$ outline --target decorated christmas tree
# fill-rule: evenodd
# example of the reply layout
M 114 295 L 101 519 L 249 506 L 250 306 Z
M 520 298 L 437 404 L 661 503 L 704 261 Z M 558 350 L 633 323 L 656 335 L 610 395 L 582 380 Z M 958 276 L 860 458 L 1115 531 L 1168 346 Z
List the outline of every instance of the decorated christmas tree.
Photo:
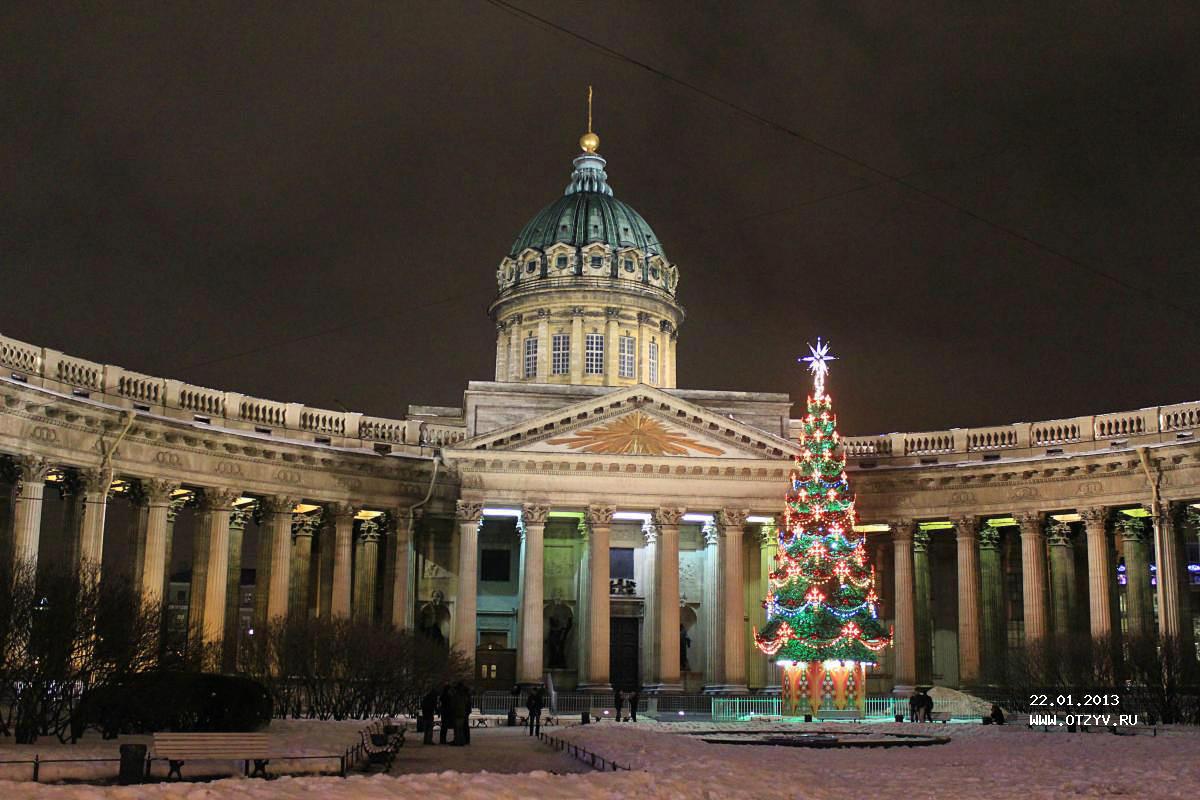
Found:
M 878 652 L 891 643 L 891 633 L 877 618 L 878 598 L 873 567 L 869 564 L 863 535 L 855 532 L 854 498 L 850 492 L 830 397 L 825 390 L 830 348 L 819 340 L 806 360 L 814 378 L 814 394 L 809 397 L 799 442 L 803 452 L 794 460 L 784 513 L 778 531 L 778 546 L 775 569 L 770 573 L 765 601 L 767 622 L 761 631 L 755 631 L 756 644 L 784 670 L 782 684 L 785 707 L 791 714 L 804 713 L 800 707 L 806 703 L 814 714 L 824 705 L 839 709 L 856 707 L 862 712 L 865 699 L 865 668 L 875 664 Z

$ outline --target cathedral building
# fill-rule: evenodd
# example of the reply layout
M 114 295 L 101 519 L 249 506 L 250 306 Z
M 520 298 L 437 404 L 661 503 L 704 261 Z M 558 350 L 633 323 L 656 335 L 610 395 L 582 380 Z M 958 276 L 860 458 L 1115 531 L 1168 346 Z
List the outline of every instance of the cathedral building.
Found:
M 778 690 L 778 669 L 755 647 L 752 629 L 763 627 L 767 575 L 775 561 L 776 535 L 805 399 L 779 394 L 678 388 L 677 340 L 686 333 L 685 310 L 678 300 L 681 272 L 647 221 L 614 194 L 595 133 L 587 133 L 563 194 L 531 218 L 499 261 L 491 313 L 497 329 L 494 380 L 467 382 L 461 407 L 412 406 L 404 419 L 370 417 L 184 384 L 0 336 L 0 554 L 26 564 L 85 563 L 129 576 L 150 600 L 167 600 L 184 635 L 222 646 L 227 670 L 255 626 L 285 615 L 353 617 L 419 630 L 468 654 L 480 689 L 553 681 L 559 689 L 734 693 Z M 878 615 L 894 627 L 894 642 L 868 676 L 875 694 L 925 684 L 969 687 L 994 682 L 1002 653 L 1024 643 L 1082 631 L 1098 639 L 1160 634 L 1192 643 L 1200 585 L 1197 520 L 1200 503 L 1200 402 L 1037 422 L 843 438 L 842 449 L 879 590 Z

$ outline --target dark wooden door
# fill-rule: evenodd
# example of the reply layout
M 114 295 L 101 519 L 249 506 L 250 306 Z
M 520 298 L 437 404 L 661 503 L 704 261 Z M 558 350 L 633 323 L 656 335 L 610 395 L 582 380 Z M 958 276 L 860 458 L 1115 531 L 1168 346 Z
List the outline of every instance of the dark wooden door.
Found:
M 617 617 L 611 619 L 610 636 L 610 680 L 615 690 L 631 691 L 640 688 L 639 661 L 639 619 L 629 617 Z

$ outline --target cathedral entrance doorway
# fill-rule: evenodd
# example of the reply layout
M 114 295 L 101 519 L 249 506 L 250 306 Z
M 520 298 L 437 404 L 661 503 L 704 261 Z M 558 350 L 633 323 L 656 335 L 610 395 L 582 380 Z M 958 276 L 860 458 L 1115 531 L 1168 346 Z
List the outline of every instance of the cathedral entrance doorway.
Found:
M 611 619 L 610 636 L 610 680 L 615 691 L 632 691 L 640 688 L 639 657 L 639 619 L 634 617 L 615 617 Z

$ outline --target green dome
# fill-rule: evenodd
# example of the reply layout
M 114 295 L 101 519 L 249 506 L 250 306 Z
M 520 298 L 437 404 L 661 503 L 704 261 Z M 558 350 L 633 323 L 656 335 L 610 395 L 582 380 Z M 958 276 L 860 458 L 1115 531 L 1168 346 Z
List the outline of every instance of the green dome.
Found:
M 530 247 L 542 251 L 556 243 L 566 243 L 577 247 L 600 241 L 614 248 L 636 247 L 648 255 L 666 256 L 657 236 L 640 214 L 628 205 L 614 197 L 604 170 L 605 160 L 596 154 L 586 153 L 574 159 L 575 171 L 563 197 L 548 206 L 536 215 L 525 225 L 512 246 L 510 257 Z

